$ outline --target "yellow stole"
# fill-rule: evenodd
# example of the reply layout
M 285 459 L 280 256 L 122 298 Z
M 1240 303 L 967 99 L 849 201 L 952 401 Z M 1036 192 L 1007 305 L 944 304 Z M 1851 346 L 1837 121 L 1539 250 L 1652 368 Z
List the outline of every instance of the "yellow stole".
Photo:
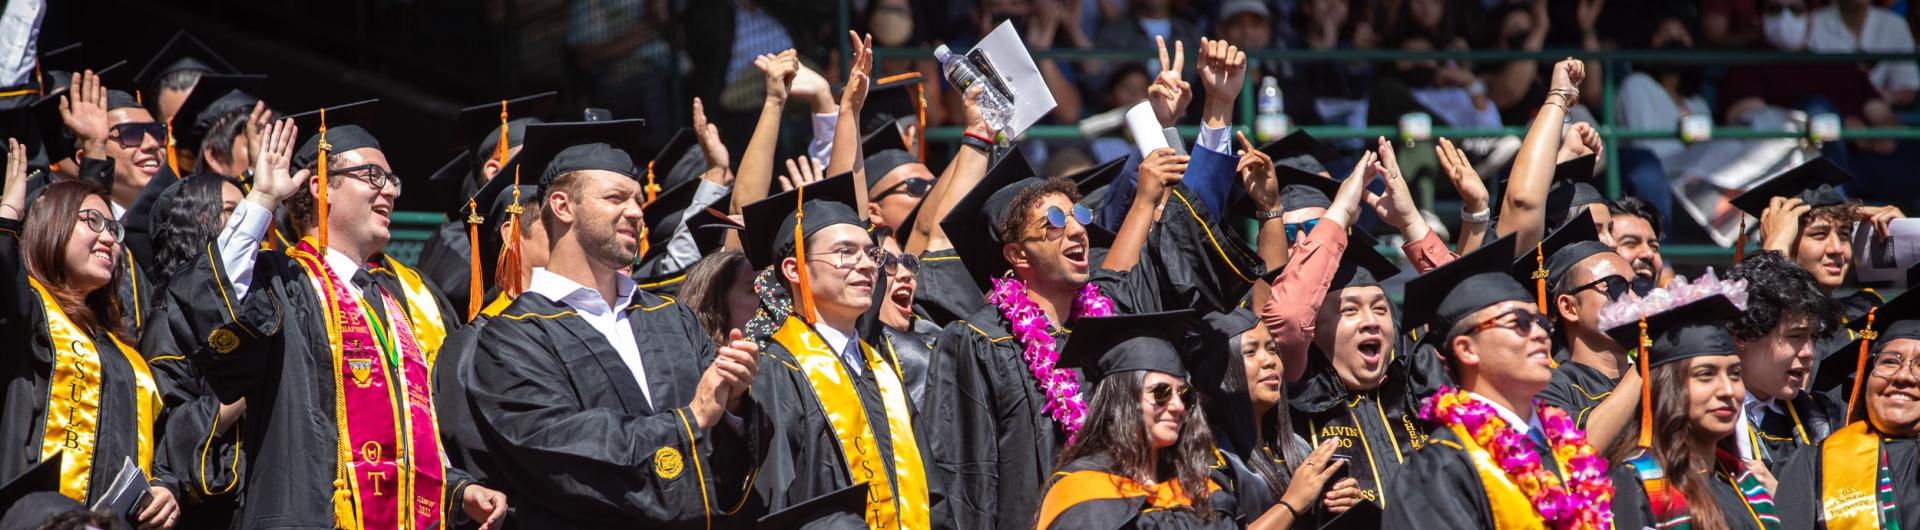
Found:
M 866 365 L 879 387 L 891 432 L 895 474 L 889 477 L 881 454 L 875 450 L 876 440 L 851 377 L 841 365 L 838 356 L 800 319 L 790 316 L 772 338 L 787 349 L 797 360 L 841 445 L 851 481 L 870 483 L 865 518 L 870 528 L 929 528 L 929 500 L 924 469 L 906 404 L 906 394 L 896 371 L 862 341 L 860 345 Z
M 418 342 L 427 364 L 431 366 L 447 335 L 447 327 L 442 317 L 436 298 L 419 273 L 395 260 L 389 258 L 383 260 L 383 265 L 391 269 L 400 282 L 403 292 L 393 294 L 402 296 L 407 300 L 406 309 L 411 331 Z
M 28 279 L 41 302 L 55 355 L 54 365 L 50 380 L 45 431 L 41 446 L 41 459 L 51 458 L 55 453 L 61 454 L 60 493 L 85 503 L 88 496 L 103 388 L 101 359 L 92 337 L 69 319 L 38 279 Z M 159 392 L 144 357 L 116 337 L 107 335 L 133 369 L 135 389 L 136 462 L 150 478 L 153 447 L 153 426 L 162 404 Z
M 1544 522 L 1530 500 L 1508 476 L 1506 472 L 1494 461 L 1490 451 L 1480 446 L 1463 426 L 1455 425 L 1450 427 L 1461 445 L 1460 449 L 1468 455 L 1480 477 L 1483 488 L 1486 492 L 1495 530 L 1545 529 Z
M 1856 421 L 1832 433 L 1821 444 L 1822 474 L 1821 505 L 1822 517 L 1828 530 L 1881 529 L 1881 509 L 1877 501 L 1880 437 L 1871 431 L 1866 421 Z

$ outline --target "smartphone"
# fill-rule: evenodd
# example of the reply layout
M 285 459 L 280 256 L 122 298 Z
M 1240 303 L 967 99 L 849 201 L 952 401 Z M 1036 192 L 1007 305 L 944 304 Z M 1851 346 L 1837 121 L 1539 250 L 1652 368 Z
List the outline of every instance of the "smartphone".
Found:
M 1336 454 L 1332 456 L 1332 460 L 1342 463 L 1335 471 L 1333 475 L 1329 478 L 1324 488 L 1330 490 L 1334 485 L 1347 478 L 1351 477 L 1352 462 L 1349 456 Z

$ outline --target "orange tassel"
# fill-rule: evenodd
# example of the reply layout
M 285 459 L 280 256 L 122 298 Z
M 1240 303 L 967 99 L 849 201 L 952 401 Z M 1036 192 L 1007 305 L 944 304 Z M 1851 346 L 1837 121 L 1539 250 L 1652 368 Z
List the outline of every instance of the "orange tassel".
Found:
M 326 109 L 322 107 L 319 111 L 319 125 L 318 164 L 317 173 L 318 177 L 317 204 L 317 225 L 316 234 L 320 249 L 329 248 L 328 222 L 329 210 L 329 181 L 328 160 L 332 148 L 326 137 L 327 126 L 326 121 Z
M 485 219 L 479 215 L 476 201 L 470 197 L 468 206 L 469 215 L 466 221 L 467 234 L 469 241 L 470 261 L 469 302 L 468 313 L 470 321 L 478 315 L 483 303 L 484 293 L 478 227 Z
M 1851 419 L 1853 413 L 1858 405 L 1858 400 L 1864 380 L 1867 376 L 1866 371 L 1867 360 L 1871 342 L 1877 338 L 1877 332 L 1873 328 L 1878 307 L 1870 308 L 1867 318 L 1867 324 L 1861 334 L 1860 347 L 1855 369 L 1853 385 L 1850 390 L 1845 418 Z
M 503 99 L 501 102 L 501 110 L 500 115 L 501 121 L 500 132 L 493 157 L 496 164 L 503 165 L 506 163 L 510 149 L 509 134 L 510 131 L 508 109 L 508 101 Z
M 918 121 L 915 131 L 916 158 L 922 162 L 926 159 L 924 131 L 926 126 L 926 105 L 924 91 L 924 85 L 915 85 L 916 108 Z
M 520 203 L 521 199 L 519 186 L 520 180 L 519 166 L 515 166 L 512 202 L 507 208 L 508 220 L 503 224 L 507 238 L 496 264 L 496 284 L 505 296 L 512 299 L 525 291 L 526 287 L 521 271 L 522 263 L 520 217 L 524 210 Z
M 646 199 L 643 204 L 643 208 L 654 201 L 660 188 L 656 182 L 654 170 L 654 163 L 658 160 L 650 160 L 647 165 L 646 172 L 646 184 L 644 188 L 646 195 Z
M 1748 243 L 1749 236 L 1747 226 L 1746 216 L 1743 213 L 1740 218 L 1739 231 L 1738 236 L 1734 245 L 1734 261 L 1735 265 L 1743 261 L 1746 247 Z
M 180 176 L 180 169 L 176 149 L 176 142 L 171 123 L 172 118 L 170 116 L 166 123 L 167 130 L 166 143 L 166 157 L 169 168 L 176 176 Z
M 1641 413 L 1638 446 L 1642 448 L 1650 447 L 1652 432 L 1652 412 L 1650 370 L 1651 352 L 1651 341 L 1648 336 L 1646 319 L 1643 314 L 1639 322 L 1639 332 L 1638 369 L 1642 377 L 1641 400 Z
M 796 221 L 794 229 L 796 268 L 797 266 L 799 297 L 795 300 L 802 303 L 795 309 L 806 323 L 811 324 L 817 322 L 813 310 L 815 306 L 813 296 L 811 292 L 808 271 L 808 255 L 805 248 L 804 233 L 804 187 L 798 187 L 796 191 Z
M 140 105 L 144 105 L 143 93 L 137 89 L 133 92 L 136 99 L 136 103 Z
M 1536 244 L 1536 255 L 1537 269 L 1532 273 L 1532 277 L 1536 281 L 1537 301 L 1541 315 L 1549 314 L 1547 283 L 1549 272 L 1544 266 L 1543 242 Z

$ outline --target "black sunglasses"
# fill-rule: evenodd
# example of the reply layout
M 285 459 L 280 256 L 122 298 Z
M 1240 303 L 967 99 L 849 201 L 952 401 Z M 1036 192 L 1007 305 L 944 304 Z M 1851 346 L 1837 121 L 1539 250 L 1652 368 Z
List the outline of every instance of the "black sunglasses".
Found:
M 1155 406 L 1165 407 L 1173 398 L 1177 394 L 1183 404 L 1194 404 L 1194 391 L 1190 385 L 1180 384 L 1176 389 L 1172 383 L 1158 383 L 1149 388 L 1149 393 Z
M 879 192 L 872 200 L 878 201 L 894 194 L 904 193 L 913 198 L 924 198 L 930 191 L 934 183 L 932 179 L 918 178 L 908 178 Z
M 908 273 L 918 276 L 918 259 L 914 254 L 902 252 L 898 254 L 890 253 L 879 247 L 875 247 L 871 252 L 874 260 L 887 275 L 896 274 L 900 267 L 905 267 Z
M 145 137 L 153 137 L 157 143 L 164 144 L 168 134 L 168 128 L 166 124 L 158 122 L 132 122 L 113 126 L 110 130 L 109 138 L 114 141 L 123 148 L 130 149 L 135 148 L 142 144 Z
M 1575 294 L 1588 289 L 1595 289 L 1605 295 L 1609 301 L 1618 301 L 1626 292 L 1631 292 L 1638 296 L 1645 297 L 1655 286 L 1650 279 L 1636 277 L 1630 280 L 1620 275 L 1611 275 L 1606 277 L 1587 283 L 1569 291 L 1569 294 Z

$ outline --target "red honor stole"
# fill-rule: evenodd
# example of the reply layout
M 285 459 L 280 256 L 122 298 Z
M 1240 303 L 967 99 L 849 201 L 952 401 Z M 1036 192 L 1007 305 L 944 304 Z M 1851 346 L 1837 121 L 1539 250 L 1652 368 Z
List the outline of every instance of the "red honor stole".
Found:
M 333 485 L 336 525 L 345 529 L 378 528 L 438 528 L 444 480 L 444 465 L 430 392 L 428 364 L 401 308 L 390 293 L 380 292 L 387 315 L 403 315 L 384 324 L 370 316 L 315 250 L 310 238 L 287 252 L 306 270 L 322 300 L 335 375 L 335 414 L 338 432 L 336 454 L 340 466 Z M 393 402 L 397 395 L 405 395 L 404 407 Z

